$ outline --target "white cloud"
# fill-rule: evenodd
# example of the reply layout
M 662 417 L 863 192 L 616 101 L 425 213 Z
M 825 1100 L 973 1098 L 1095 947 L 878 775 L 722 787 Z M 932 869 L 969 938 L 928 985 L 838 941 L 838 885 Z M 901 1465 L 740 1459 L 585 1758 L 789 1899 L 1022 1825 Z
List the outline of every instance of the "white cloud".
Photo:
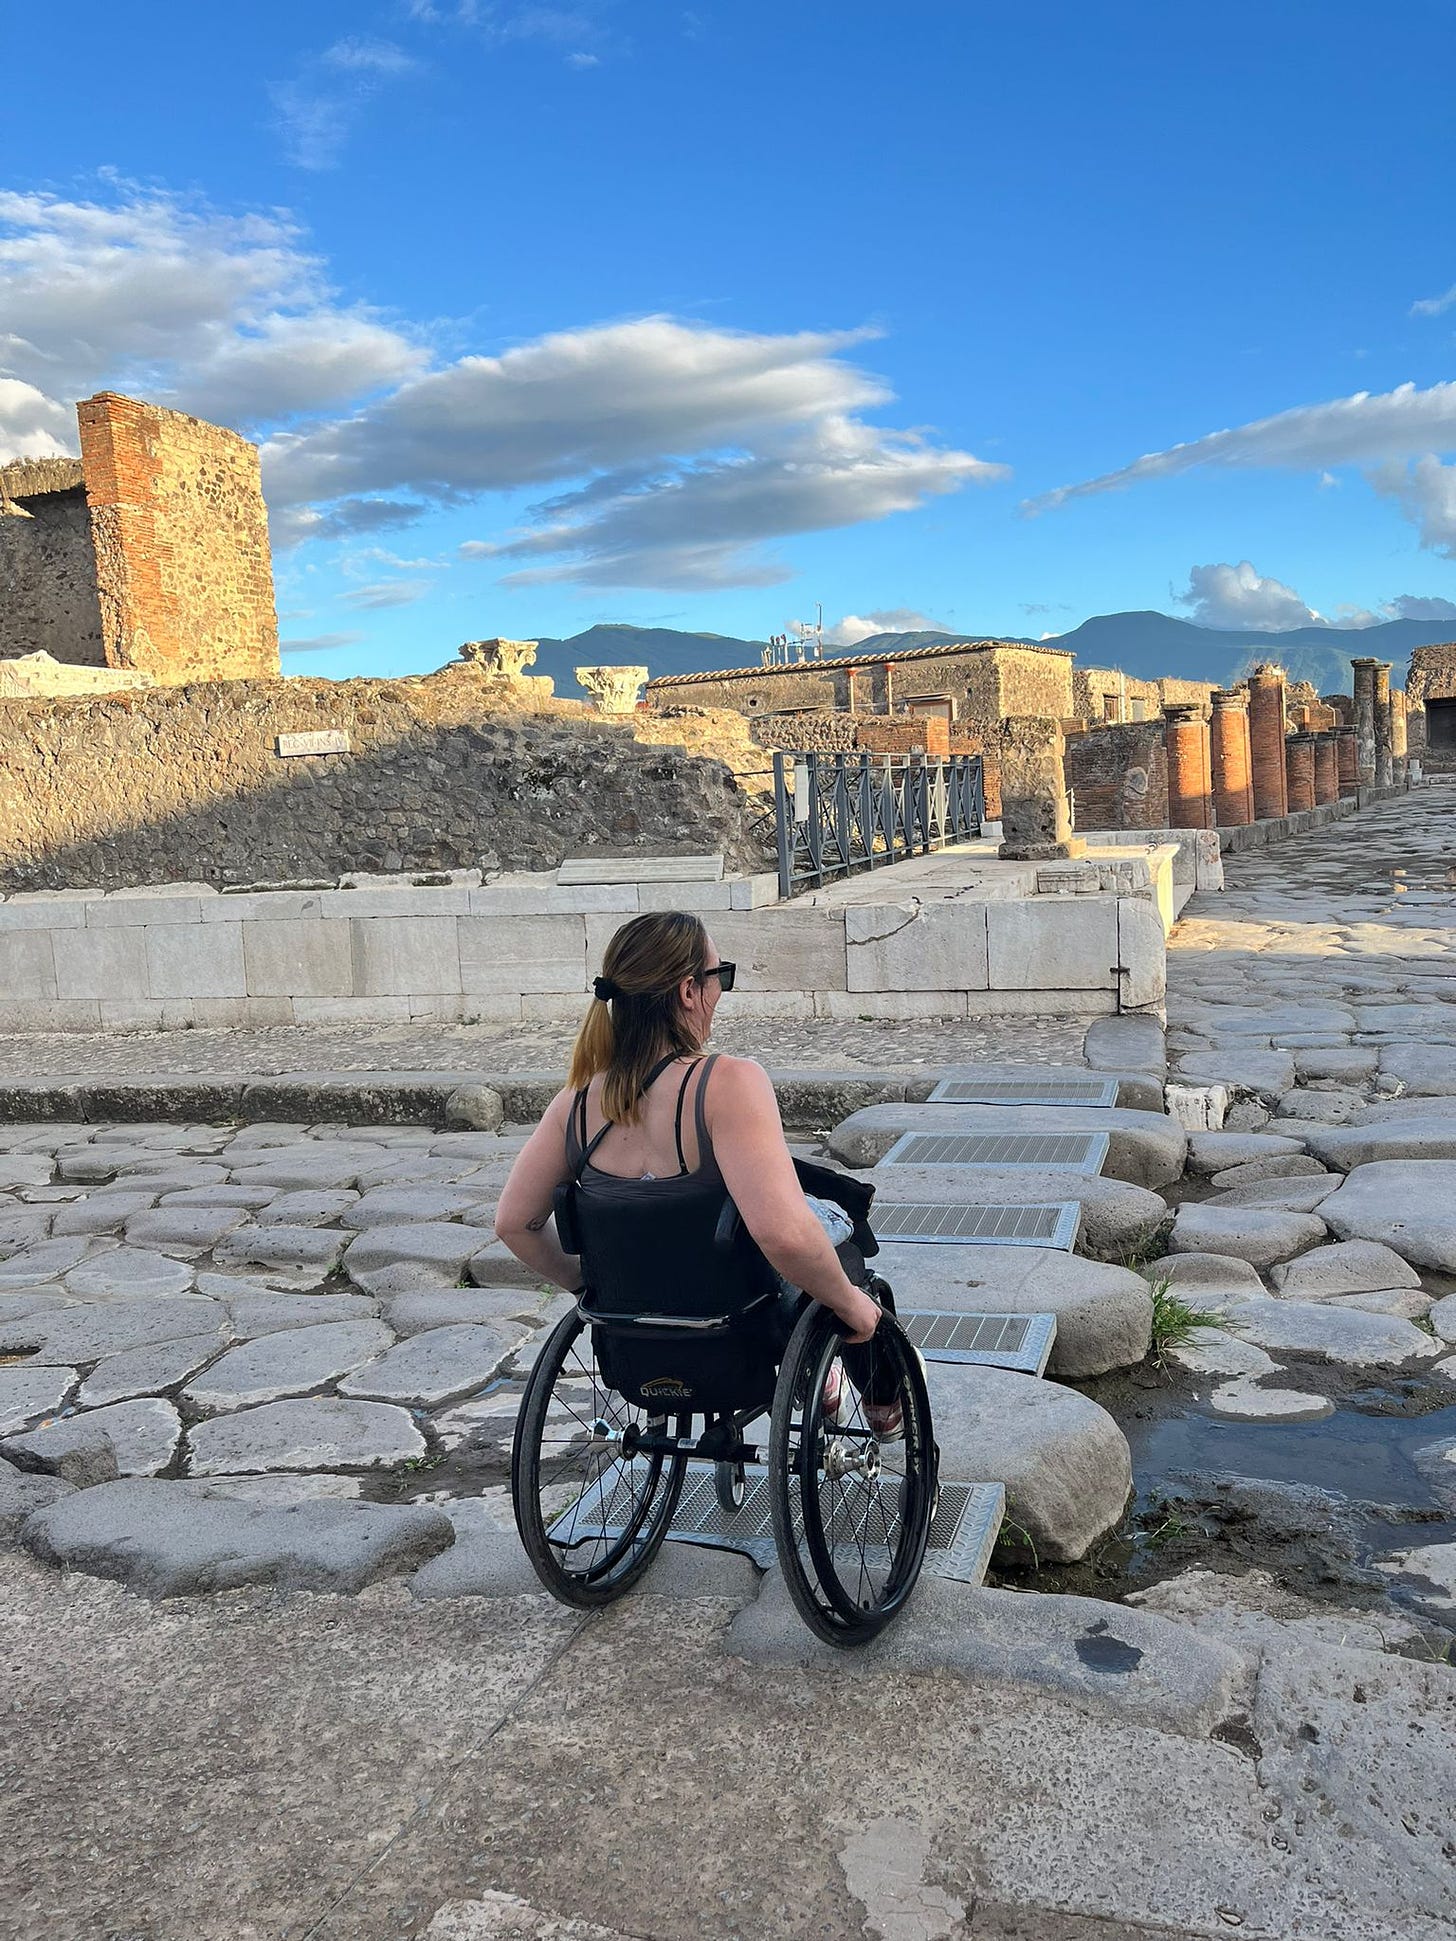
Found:
M 280 652 L 286 654 L 300 654 L 330 651 L 359 643 L 367 637 L 358 632 L 339 632 L 310 637 L 280 640 Z
M 1259 575 L 1248 560 L 1238 564 L 1214 563 L 1192 567 L 1187 591 L 1173 595 L 1177 603 L 1190 607 L 1195 624 L 1213 628 L 1259 631 L 1283 631 L 1307 626 L 1329 624 L 1290 587 L 1276 579 Z
M 774 584 L 791 570 L 770 550 L 775 539 L 878 519 L 966 485 L 1005 477 L 1005 468 L 864 417 L 892 402 L 890 387 L 845 355 L 875 333 L 859 330 L 767 334 L 730 331 L 658 317 L 557 332 L 496 355 L 437 361 L 425 341 L 361 305 L 342 303 L 286 216 L 226 215 L 179 198 L 131 189 L 111 205 L 0 193 L 0 456 L 48 455 L 74 448 L 73 400 L 103 387 L 132 392 L 260 435 L 274 547 L 385 532 L 492 493 L 551 491 L 511 534 L 484 534 L 461 551 L 514 563 L 516 583 L 558 579 L 599 586 L 689 588 Z
M 533 509 L 526 527 L 501 541 L 466 541 L 464 557 L 526 561 L 506 584 L 570 581 L 594 586 L 688 588 L 774 584 L 791 570 L 756 549 L 776 537 L 860 523 L 919 505 L 927 497 L 1006 475 L 1005 468 L 864 422 L 855 412 L 888 401 L 886 386 L 834 354 L 861 340 L 865 332 L 770 335 L 729 332 L 658 317 L 555 334 L 493 358 L 469 357 L 407 383 L 351 418 L 279 437 L 264 449 L 265 475 L 274 502 L 328 504 L 334 517 L 381 494 L 450 505 L 482 493 L 586 479 Z
M 1456 284 L 1438 296 L 1415 301 L 1411 307 L 1410 315 L 1431 317 L 1441 315 L 1456 305 Z
M 377 582 L 347 592 L 342 596 L 345 603 L 361 610 L 381 610 L 402 607 L 416 602 L 430 590 L 432 582 L 424 579 L 403 580 Z
M 1456 625 L 1456 602 L 1440 596 L 1401 595 L 1389 602 L 1389 617 L 1415 620 L 1420 622 L 1448 626 Z
M 365 35 L 344 38 L 304 62 L 295 75 L 274 85 L 270 91 L 288 162 L 314 172 L 335 167 L 359 117 L 384 84 L 413 72 L 419 65 L 397 44 Z
M 1420 546 L 1456 559 L 1456 465 L 1443 464 L 1436 455 L 1428 453 L 1409 465 L 1391 464 L 1377 468 L 1371 476 L 1377 492 L 1399 504 L 1406 516 L 1418 527 Z
M 1325 403 L 1298 408 L 1149 454 L 1112 472 L 1047 493 L 1026 502 L 1024 509 L 1033 513 L 1058 507 L 1067 501 L 1129 486 L 1146 480 L 1174 476 L 1202 467 L 1320 469 L 1349 464 L 1369 465 L 1409 457 L 1429 450 L 1456 447 L 1456 383 L 1444 382 L 1421 390 L 1408 383 L 1382 394 L 1361 393 Z
M 925 614 L 909 609 L 878 610 L 865 615 L 849 614 L 824 630 L 824 643 L 838 647 L 851 647 L 866 639 L 879 634 L 909 632 L 945 632 L 949 630 Z
M 172 196 L 138 192 L 112 206 L 0 191 L 0 454 L 33 456 L 76 447 L 72 401 L 105 386 L 128 390 L 203 416 L 246 427 L 340 404 L 404 378 L 425 365 L 425 349 L 362 305 L 341 305 L 295 227 L 280 216 L 231 216 Z

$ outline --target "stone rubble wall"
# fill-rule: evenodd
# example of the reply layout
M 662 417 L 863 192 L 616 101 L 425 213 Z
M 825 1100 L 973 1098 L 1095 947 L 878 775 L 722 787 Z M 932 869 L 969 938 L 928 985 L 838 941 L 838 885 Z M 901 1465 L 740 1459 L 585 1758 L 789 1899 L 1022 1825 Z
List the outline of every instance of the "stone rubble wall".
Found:
M 0 671 L 8 657 L 46 653 L 58 661 L 102 668 L 107 665 L 89 511 L 80 479 L 61 490 L 65 478 L 80 468 L 53 464 L 49 473 L 37 464 L 5 466 L 5 486 L 17 511 L 0 514 Z
M 333 880 L 348 872 L 438 871 L 475 867 L 546 868 L 582 851 L 724 852 L 732 867 L 761 867 L 755 824 L 763 809 L 748 790 L 766 788 L 765 763 L 740 722 L 689 710 L 655 720 L 605 721 L 581 704 L 543 700 L 523 709 L 517 690 L 462 662 L 432 676 L 400 681 L 297 679 L 152 688 L 105 698 L 0 701 L 0 891 L 59 888 L 107 889 L 182 881 L 212 885 Z M 341 731 L 349 752 L 285 758 L 277 753 L 280 735 Z
M 1160 830 L 1168 826 L 1168 769 L 1163 718 L 1159 714 L 1150 720 L 1095 726 L 1067 738 L 1065 754 L 1066 779 L 1074 801 L 1074 823 L 1079 830 Z

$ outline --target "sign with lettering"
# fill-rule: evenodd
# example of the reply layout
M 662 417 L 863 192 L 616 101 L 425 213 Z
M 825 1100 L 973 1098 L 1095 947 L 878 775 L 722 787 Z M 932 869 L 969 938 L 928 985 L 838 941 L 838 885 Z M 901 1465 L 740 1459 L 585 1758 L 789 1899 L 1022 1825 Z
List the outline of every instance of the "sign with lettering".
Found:
M 278 734 L 276 746 L 278 756 L 284 758 L 348 753 L 351 749 L 350 737 L 346 730 L 326 729 L 316 731 Z

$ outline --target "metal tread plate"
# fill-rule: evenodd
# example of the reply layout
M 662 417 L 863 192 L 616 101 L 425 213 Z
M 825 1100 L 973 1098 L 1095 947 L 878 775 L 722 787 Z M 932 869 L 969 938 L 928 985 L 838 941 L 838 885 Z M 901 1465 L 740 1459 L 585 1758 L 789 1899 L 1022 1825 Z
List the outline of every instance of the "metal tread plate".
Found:
M 1005 1170 L 1018 1169 L 1057 1170 L 1091 1176 L 1100 1173 L 1109 1149 L 1109 1133 L 1033 1131 L 1021 1133 L 929 1133 L 910 1129 L 898 1137 L 880 1161 L 880 1165 L 927 1165 Z
M 979 1314 L 930 1310 L 907 1310 L 897 1314 L 902 1326 L 927 1362 L 995 1367 L 1039 1376 L 1044 1373 L 1056 1335 L 1056 1317 L 1051 1314 Z
M 957 1078 L 940 1080 L 930 1094 L 927 1103 L 993 1104 L 1010 1106 L 1025 1105 L 1061 1105 L 1075 1107 L 1107 1107 L 1116 1106 L 1119 1082 L 1116 1078 L 1050 1076 L 1046 1079 L 984 1080 Z
M 877 1203 L 870 1220 L 878 1240 L 932 1244 L 988 1244 L 1031 1245 L 1069 1251 L 1075 1246 L 1083 1211 L 1077 1201 L 1013 1205 L 967 1202 L 941 1204 L 924 1202 Z

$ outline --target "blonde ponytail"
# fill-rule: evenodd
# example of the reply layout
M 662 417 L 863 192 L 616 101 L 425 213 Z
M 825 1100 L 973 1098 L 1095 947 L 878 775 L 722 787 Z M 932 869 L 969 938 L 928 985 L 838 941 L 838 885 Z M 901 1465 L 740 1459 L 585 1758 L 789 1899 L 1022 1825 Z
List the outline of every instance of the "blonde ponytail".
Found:
M 603 956 L 603 975 L 595 980 L 598 990 L 584 1018 L 573 1047 L 568 1085 L 578 1091 L 599 1074 L 605 1074 L 600 1103 L 603 1116 L 611 1123 L 632 1123 L 637 1119 L 641 1096 L 651 1069 L 666 1053 L 693 1054 L 700 1049 L 681 1016 L 677 993 L 684 978 L 700 978 L 706 966 L 707 934 L 700 918 L 687 912 L 648 912 L 623 924 L 612 937 Z

